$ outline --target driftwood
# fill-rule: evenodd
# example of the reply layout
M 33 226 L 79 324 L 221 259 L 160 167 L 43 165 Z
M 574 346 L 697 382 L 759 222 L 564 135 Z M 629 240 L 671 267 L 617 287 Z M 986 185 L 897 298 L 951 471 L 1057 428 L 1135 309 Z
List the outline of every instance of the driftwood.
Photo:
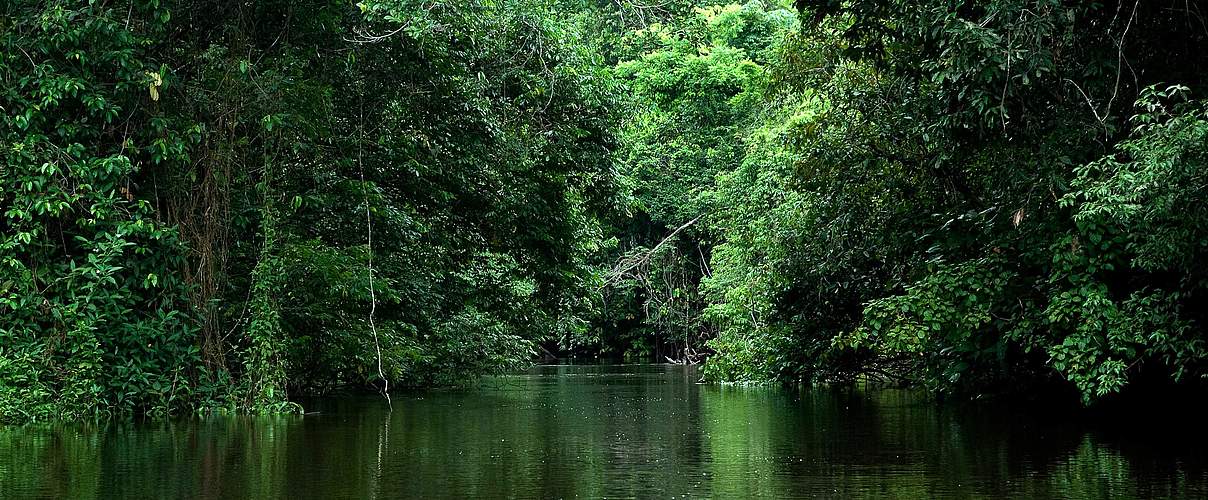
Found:
M 679 300 L 672 292 L 678 288 L 689 286 L 688 277 L 682 268 L 663 267 L 658 277 L 652 276 L 651 263 L 654 259 L 666 257 L 674 261 L 687 256 L 680 255 L 675 245 L 669 245 L 681 232 L 697 223 L 703 218 L 702 214 L 677 227 L 650 249 L 633 252 L 619 260 L 607 274 L 603 284 L 604 288 L 619 286 L 628 280 L 632 280 L 647 292 L 647 299 L 642 303 L 643 310 L 648 320 L 654 320 L 655 324 L 670 330 L 672 320 L 664 317 L 672 309 L 684 315 L 684 336 L 685 346 L 675 360 L 672 356 L 663 356 L 669 363 L 691 365 L 699 363 L 704 357 L 692 348 L 694 332 L 688 331 L 690 322 L 691 306 L 690 299 Z M 703 252 L 698 246 L 701 259 L 701 271 L 708 274 Z M 656 311 L 664 311 L 652 315 L 652 307 Z M 668 247 L 670 254 L 664 255 Z
M 668 356 L 664 356 L 668 363 L 680 365 L 695 365 L 700 363 L 702 356 L 697 352 L 689 347 L 685 347 L 683 350 L 683 357 L 679 359 L 674 359 Z
M 673 239 L 682 231 L 699 221 L 703 217 L 703 213 L 675 229 L 648 251 L 628 256 L 619 260 L 615 266 L 610 270 L 606 277 L 605 286 L 612 286 L 616 285 L 626 278 L 637 275 L 643 275 L 652 257 L 667 243 Z

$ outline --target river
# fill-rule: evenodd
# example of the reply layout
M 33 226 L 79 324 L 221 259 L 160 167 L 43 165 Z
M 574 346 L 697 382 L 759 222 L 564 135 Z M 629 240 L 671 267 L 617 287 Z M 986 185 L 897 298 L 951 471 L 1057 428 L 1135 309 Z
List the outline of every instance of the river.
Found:
M 154 421 L 41 425 L 0 429 L 0 498 L 742 498 L 855 497 L 900 498 L 1055 497 L 1059 498 L 1208 497 L 1208 469 L 1205 448 L 1197 440 L 1119 431 L 1122 424 L 1089 426 L 1079 419 L 1054 420 L 1003 403 L 941 404 L 917 392 L 901 390 L 744 388 L 699 384 L 695 368 L 671 365 L 563 366 L 538 366 L 522 374 L 488 378 L 475 387 L 394 395 L 392 407 L 378 396 L 331 398 L 309 402 L 310 415 L 277 417 L 211 417 Z

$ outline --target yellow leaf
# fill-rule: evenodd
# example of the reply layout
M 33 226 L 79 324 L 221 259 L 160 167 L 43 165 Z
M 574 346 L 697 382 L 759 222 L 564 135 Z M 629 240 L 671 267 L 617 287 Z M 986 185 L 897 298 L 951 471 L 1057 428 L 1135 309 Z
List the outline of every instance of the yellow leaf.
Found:
M 159 97 L 158 91 L 158 87 L 162 85 L 162 76 L 157 72 L 147 72 L 147 75 L 152 79 L 148 86 L 149 93 L 153 101 L 158 101 Z

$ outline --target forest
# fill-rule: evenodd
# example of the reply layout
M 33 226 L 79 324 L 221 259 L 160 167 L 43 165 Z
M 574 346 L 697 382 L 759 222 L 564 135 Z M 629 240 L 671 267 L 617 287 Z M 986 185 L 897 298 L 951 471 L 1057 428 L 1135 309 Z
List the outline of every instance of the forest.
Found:
M 1052 390 L 1089 407 L 1133 390 L 1205 387 L 1208 368 L 1208 7 L 1184 0 L 752 0 L 744 4 L 702 0 L 6 0 L 0 11 L 0 422 L 17 423 L 102 416 L 299 412 L 309 396 L 455 386 L 548 359 L 699 363 L 706 383 L 798 386 L 868 384 L 918 387 L 945 397 L 972 399 Z

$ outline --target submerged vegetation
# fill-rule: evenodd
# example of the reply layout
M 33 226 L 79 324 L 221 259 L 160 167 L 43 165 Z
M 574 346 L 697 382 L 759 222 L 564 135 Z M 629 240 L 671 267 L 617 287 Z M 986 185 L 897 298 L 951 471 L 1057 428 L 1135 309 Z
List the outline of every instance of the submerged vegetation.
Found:
M 967 394 L 999 393 L 1059 381 L 1091 404 L 1142 380 L 1197 385 L 1208 375 L 1208 100 L 1208 13 L 1186 2 L 938 1 L 832 0 L 638 3 L 577 0 L 410 1 L 268 0 L 230 4 L 208 0 L 13 0 L 0 10 L 0 421 L 21 421 L 120 413 L 166 414 L 203 410 L 288 412 L 298 397 L 344 389 L 451 385 L 527 363 L 539 355 L 604 356 L 699 362 L 710 381 L 837 383 L 871 377 Z

